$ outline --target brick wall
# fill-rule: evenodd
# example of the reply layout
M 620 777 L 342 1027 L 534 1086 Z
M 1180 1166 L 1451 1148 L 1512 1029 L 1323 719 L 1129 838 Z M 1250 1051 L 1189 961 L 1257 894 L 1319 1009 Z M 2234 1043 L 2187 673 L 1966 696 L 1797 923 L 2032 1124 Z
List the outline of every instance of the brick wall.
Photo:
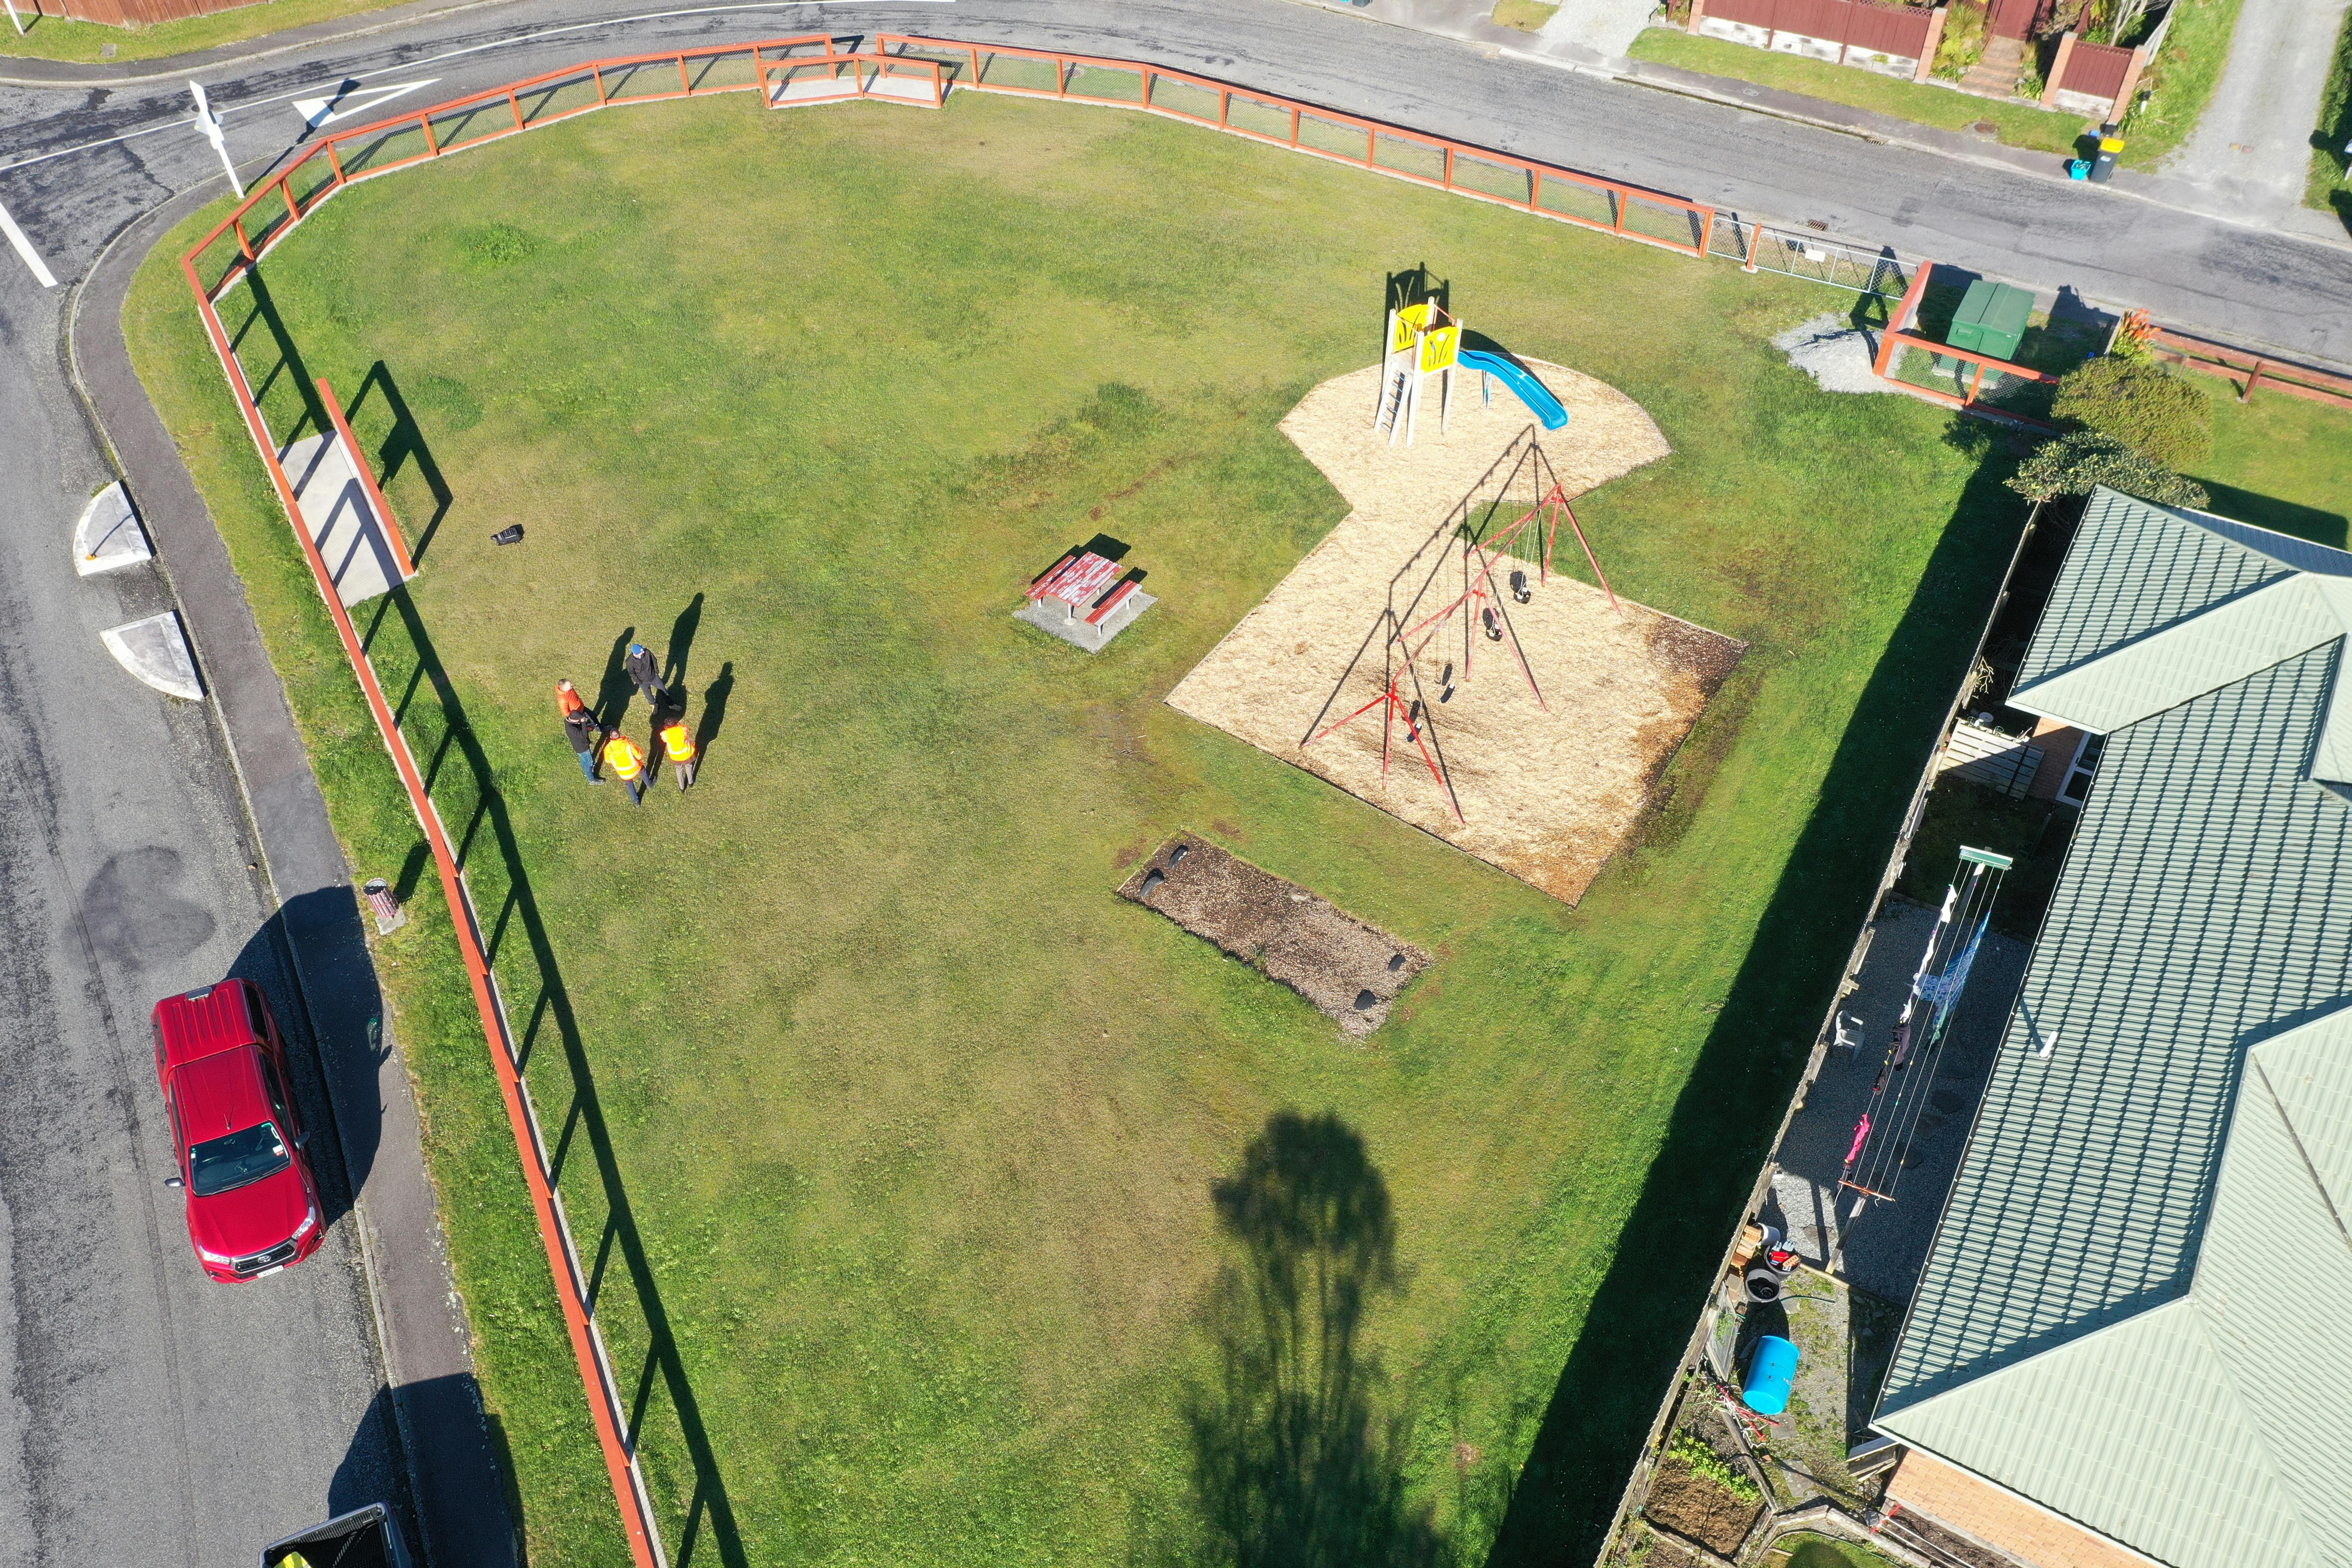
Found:
M 1888 1497 L 1955 1530 L 2005 1552 L 2033 1568 L 2148 1568 L 2150 1560 L 2015 1497 L 1959 1468 L 1915 1448 L 1905 1456 L 1888 1487 Z

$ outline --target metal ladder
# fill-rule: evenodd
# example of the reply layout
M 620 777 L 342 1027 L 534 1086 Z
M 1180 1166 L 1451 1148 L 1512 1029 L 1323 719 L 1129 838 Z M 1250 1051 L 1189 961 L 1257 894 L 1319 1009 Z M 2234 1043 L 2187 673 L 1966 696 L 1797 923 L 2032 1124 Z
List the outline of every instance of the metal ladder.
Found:
M 1410 371 L 1401 371 L 1395 374 L 1384 394 L 1375 427 L 1379 431 L 1390 434 L 1393 439 L 1397 422 L 1403 402 Z

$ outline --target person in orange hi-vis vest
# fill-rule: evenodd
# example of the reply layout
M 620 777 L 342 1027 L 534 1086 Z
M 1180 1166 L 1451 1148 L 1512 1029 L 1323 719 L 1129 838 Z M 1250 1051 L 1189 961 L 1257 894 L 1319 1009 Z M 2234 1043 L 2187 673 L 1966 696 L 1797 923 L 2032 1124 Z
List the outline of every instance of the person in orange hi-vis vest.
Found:
M 605 742 L 604 752 L 605 762 L 626 786 L 634 805 L 641 805 L 645 791 L 647 757 L 625 734 L 614 731 Z
M 674 766 L 679 788 L 682 794 L 693 782 L 698 756 L 694 739 L 685 724 L 683 710 L 672 710 L 658 715 L 656 721 L 656 738 L 668 760 Z

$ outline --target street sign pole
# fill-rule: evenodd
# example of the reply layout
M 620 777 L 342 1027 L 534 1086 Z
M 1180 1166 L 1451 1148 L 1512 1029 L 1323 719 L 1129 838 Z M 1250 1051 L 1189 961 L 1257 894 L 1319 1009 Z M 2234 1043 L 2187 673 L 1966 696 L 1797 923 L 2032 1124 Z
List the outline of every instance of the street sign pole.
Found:
M 211 109 L 205 90 L 200 83 L 191 80 L 189 86 L 196 106 L 195 124 L 221 158 L 236 195 L 241 200 L 247 194 L 226 148 L 219 115 Z
M 10 19 L 17 35 L 21 37 L 25 35 L 26 30 L 21 16 L 17 12 L 13 0 L 0 0 L 0 4 L 5 4 Z

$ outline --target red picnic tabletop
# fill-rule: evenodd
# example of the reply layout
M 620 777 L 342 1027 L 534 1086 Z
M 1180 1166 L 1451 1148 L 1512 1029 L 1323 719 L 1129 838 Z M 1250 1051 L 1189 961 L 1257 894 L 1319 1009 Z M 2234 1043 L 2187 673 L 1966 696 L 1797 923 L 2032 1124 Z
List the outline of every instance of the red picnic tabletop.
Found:
M 1056 598 L 1073 606 L 1082 606 L 1097 595 L 1118 571 L 1116 562 L 1090 552 L 1082 552 L 1058 564 L 1031 586 L 1028 596 L 1033 600 L 1047 597 Z

